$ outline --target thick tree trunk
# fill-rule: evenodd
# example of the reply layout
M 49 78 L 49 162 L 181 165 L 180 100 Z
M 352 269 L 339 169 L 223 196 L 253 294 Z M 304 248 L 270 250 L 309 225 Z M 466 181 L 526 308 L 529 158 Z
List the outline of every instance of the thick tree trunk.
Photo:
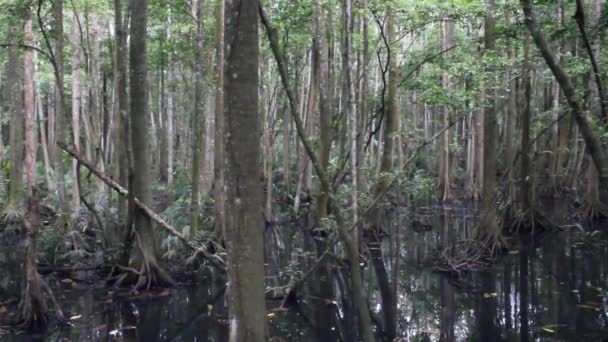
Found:
M 130 5 L 132 16 L 129 58 L 130 66 L 130 85 L 131 89 L 130 114 L 132 123 L 130 128 L 133 157 L 133 166 L 130 171 L 131 187 L 131 193 L 145 204 L 149 206 L 152 202 L 150 161 L 149 159 L 150 151 L 148 143 L 149 139 L 149 125 L 147 67 L 146 57 L 147 51 L 147 22 L 148 0 L 130 0 Z M 159 263 L 159 251 L 157 238 L 150 217 L 139 208 L 134 213 L 134 240 L 138 243 L 132 248 L 130 264 L 141 273 L 137 281 L 137 287 L 169 283 L 173 282 Z
M 36 153 L 34 99 L 34 69 L 33 50 L 27 49 L 24 53 L 24 89 L 25 109 L 24 113 L 25 129 L 25 164 L 27 203 L 27 213 L 24 223 L 26 233 L 24 241 L 25 254 L 23 266 L 24 273 L 21 296 L 19 306 L 19 320 L 29 327 L 36 328 L 46 325 L 48 311 L 42 289 L 42 281 L 38 273 L 35 261 L 36 255 L 36 237 L 39 223 L 38 206 L 38 197 L 35 187 L 36 182 L 35 163 Z M 34 36 L 29 8 L 25 18 L 25 44 L 34 46 Z M 20 118 L 19 122 L 23 122 Z
M 485 85 L 485 98 L 488 102 L 484 110 L 483 139 L 482 206 L 482 218 L 479 229 L 479 235 L 481 238 L 496 239 L 501 233 L 498 225 L 496 207 L 496 174 L 497 138 L 498 134 L 494 84 L 491 82 Z M 485 21 L 484 36 L 485 54 L 494 54 L 496 41 L 494 30 L 496 21 L 494 15 L 496 5 L 495 0 L 487 0 L 487 6 Z M 492 75 L 492 70 L 488 70 L 488 74 Z
M 260 169 L 260 117 L 258 111 L 258 86 L 259 82 L 258 69 L 259 62 L 258 21 L 257 13 L 259 4 L 258 0 L 225 0 L 225 33 L 224 104 L 226 128 L 226 182 L 227 196 L 226 205 L 231 214 L 226 216 L 226 238 L 229 263 L 229 289 L 230 333 L 229 342 L 262 342 L 267 340 L 267 330 L 264 285 L 264 249 L 262 217 L 260 209 L 261 198 Z

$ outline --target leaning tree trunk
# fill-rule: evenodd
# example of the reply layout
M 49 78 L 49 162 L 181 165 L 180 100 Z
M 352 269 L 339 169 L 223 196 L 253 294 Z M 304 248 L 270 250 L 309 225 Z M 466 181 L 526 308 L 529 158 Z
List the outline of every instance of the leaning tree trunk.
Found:
M 585 142 L 587 150 L 592 159 L 594 164 L 598 171 L 600 190 L 600 200 L 603 205 L 608 205 L 608 158 L 598 138 L 594 135 L 593 130 L 589 122 L 585 116 L 584 111 L 571 78 L 557 61 L 543 34 L 538 26 L 535 14 L 530 0 L 519 0 L 524 12 L 526 25 L 536 45 L 559 85 L 570 107 L 571 113 Z
M 133 167 L 130 171 L 130 178 L 132 182 L 132 194 L 148 206 L 152 203 L 150 162 L 149 158 L 150 152 L 148 141 L 149 137 L 149 125 L 147 67 L 146 59 L 147 43 L 147 20 L 148 0 L 130 0 L 130 6 L 132 15 L 129 58 L 131 96 L 130 111 L 131 121 L 130 130 L 133 155 Z M 137 242 L 131 251 L 131 258 L 130 262 L 133 268 L 139 272 L 136 286 L 140 287 L 144 285 L 149 288 L 151 285 L 173 283 L 171 279 L 159 263 L 159 250 L 158 243 L 151 219 L 138 207 L 134 212 L 134 229 L 132 238 Z
M 267 17 L 263 7 L 259 5 L 259 12 L 266 31 L 271 48 L 276 61 L 279 72 L 289 104 L 291 115 L 295 125 L 298 136 L 306 153 L 310 160 L 311 165 L 314 169 L 318 177 L 324 192 L 330 194 L 331 186 L 325 169 L 322 168 L 319 160 L 313 150 L 312 145 L 306 134 L 304 125 L 297 111 L 294 90 L 290 85 L 288 76 L 286 70 L 286 63 L 284 55 L 280 51 L 278 38 Z M 347 226 L 346 226 L 339 207 L 334 200 L 330 200 L 329 205 L 336 219 L 337 227 L 340 238 L 346 246 L 347 256 L 352 274 L 352 282 L 353 300 L 358 309 L 360 324 L 359 324 L 362 340 L 366 342 L 373 342 L 375 338 L 372 328 L 371 318 L 368 306 L 366 291 L 363 282 L 360 260 L 353 258 L 359 253 L 358 249 L 359 247 L 352 238 Z M 299 281 L 293 288 L 302 286 L 303 281 Z
M 258 69 L 259 50 L 257 13 L 259 2 L 255 0 L 225 0 L 225 32 L 224 105 L 226 129 L 226 170 L 227 208 L 230 214 L 226 216 L 226 238 L 229 263 L 229 280 L 230 342 L 266 342 L 266 315 L 264 285 L 264 248 L 262 218 L 260 205 L 262 197 L 260 179 L 260 117 L 258 111 L 258 86 L 259 82 Z

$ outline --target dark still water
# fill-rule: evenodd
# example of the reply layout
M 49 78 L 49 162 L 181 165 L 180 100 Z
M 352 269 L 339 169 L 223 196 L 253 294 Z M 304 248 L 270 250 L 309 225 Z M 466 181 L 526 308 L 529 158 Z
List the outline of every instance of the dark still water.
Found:
M 447 207 L 418 207 L 413 214 L 394 210 L 386 219 L 386 229 L 389 235 L 385 243 L 386 264 L 393 284 L 398 280 L 397 296 L 399 341 L 482 341 L 480 333 L 489 332 L 495 341 L 608 341 L 608 287 L 606 273 L 608 269 L 608 246 L 605 226 L 592 227 L 566 222 L 558 233 L 549 234 L 531 247 L 517 244 L 488 271 L 481 273 L 464 273 L 449 278 L 433 271 L 434 260 L 443 247 L 474 236 L 478 216 L 475 208 Z M 107 288 L 87 288 L 81 282 L 78 286 L 55 280 L 56 294 L 67 316 L 72 318 L 67 326 L 51 325 L 48 331 L 41 335 L 11 334 L 0 326 L 0 341 L 227 341 L 228 331 L 225 301 L 225 282 L 219 279 L 201 282 L 195 287 L 163 290 L 134 297 L 118 296 Z M 312 305 L 318 299 L 302 295 L 298 303 L 290 306 L 288 311 L 276 310 L 281 301 L 269 301 L 267 314 L 274 341 L 319 341 L 324 339 L 315 333 Z M 281 260 L 269 261 L 269 268 L 280 270 L 299 253 L 293 232 L 289 227 L 275 227 L 272 237 L 281 247 L 279 252 L 269 254 Z M 339 341 L 352 341 L 354 328 L 349 312 L 350 299 L 341 296 L 324 300 L 327 305 L 335 305 L 340 319 L 335 327 Z M 382 306 L 374 274 L 370 262 L 365 269 L 365 277 L 375 322 L 382 322 Z M 336 272 L 335 293 L 341 293 L 345 279 L 338 266 Z M 4 281 L 0 283 L 0 297 L 6 294 L 12 283 Z M 269 276 L 269 286 L 281 285 L 281 277 Z M 0 250 L 0 263 L 7 260 Z

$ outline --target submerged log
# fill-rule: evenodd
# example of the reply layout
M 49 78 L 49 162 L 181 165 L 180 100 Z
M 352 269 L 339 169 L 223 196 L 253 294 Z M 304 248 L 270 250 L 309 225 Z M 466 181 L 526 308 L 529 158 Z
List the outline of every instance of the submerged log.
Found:
M 140 210 L 154 221 L 168 233 L 176 237 L 188 247 L 196 252 L 201 254 L 215 266 L 221 269 L 225 269 L 225 262 L 218 256 L 210 253 L 205 249 L 198 246 L 191 241 L 157 214 L 145 204 L 135 197 L 134 196 L 133 201 Z M 123 187 L 118 183 L 97 169 L 93 163 L 89 161 L 77 151 L 63 142 L 57 142 L 58 146 L 72 157 L 76 159 L 79 163 L 83 165 L 93 173 L 97 177 L 112 188 L 121 195 L 128 198 L 130 197 L 128 190 Z

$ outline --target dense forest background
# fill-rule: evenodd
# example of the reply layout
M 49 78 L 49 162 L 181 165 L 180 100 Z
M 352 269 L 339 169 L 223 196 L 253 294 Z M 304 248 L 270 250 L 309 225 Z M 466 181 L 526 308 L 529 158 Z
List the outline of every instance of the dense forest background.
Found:
M 186 270 L 207 268 L 218 274 L 228 273 L 231 323 L 237 327 L 235 341 L 265 341 L 265 295 L 284 299 L 282 305 L 306 292 L 321 298 L 334 298 L 336 284 L 342 282 L 353 303 L 347 309 L 359 329 L 351 333 L 365 341 L 397 338 L 398 251 L 410 233 L 387 224 L 386 214 L 396 207 L 407 207 L 413 229 L 424 230 L 431 224 L 415 209 L 423 203 L 479 203 L 479 226 L 468 240 L 437 253 L 436 270 L 453 275 L 471 271 L 485 272 L 495 258 L 517 245 L 533 244 L 538 233 L 556 228 L 541 202 L 552 197 L 568 204 L 564 217 L 582 222 L 604 220 L 608 214 L 608 96 L 606 88 L 608 5 L 607 1 L 344 0 L 268 1 L 220 0 L 0 0 L 0 202 L 3 239 L 19 241 L 24 245 L 18 264 L 18 306 L 14 320 L 33 327 L 47 322 L 49 308 L 57 305 L 52 291 L 38 271 L 61 268 L 90 268 L 106 275 L 107 283 L 139 290 L 175 285 Z M 316 329 L 329 341 L 338 340 L 334 326 L 342 313 L 322 305 L 315 310 Z M 375 317 L 368 308 L 368 270 L 372 270 L 383 310 Z M 494 340 L 496 329 L 480 329 L 482 341 Z M 341 268 L 345 275 L 336 276 L 331 267 Z

